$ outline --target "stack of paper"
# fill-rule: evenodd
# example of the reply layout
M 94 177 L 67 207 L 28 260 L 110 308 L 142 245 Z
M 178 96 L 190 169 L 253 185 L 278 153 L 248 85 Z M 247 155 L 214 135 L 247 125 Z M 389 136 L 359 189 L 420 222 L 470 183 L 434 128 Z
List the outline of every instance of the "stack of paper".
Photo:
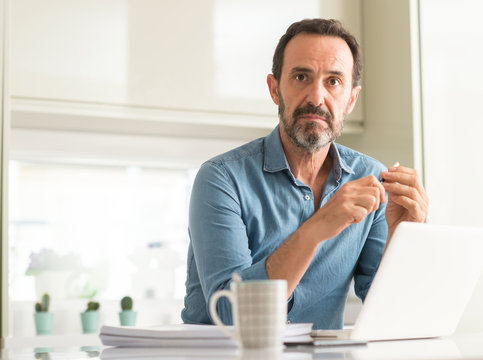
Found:
M 224 334 L 217 325 L 203 325 L 177 324 L 164 326 L 141 328 L 143 327 L 115 326 L 102 326 L 100 333 L 100 338 L 104 346 L 129 347 L 232 347 L 236 347 L 237 343 Z M 298 324 L 287 324 L 285 331 L 284 341 L 286 344 L 299 343 L 311 343 L 312 341 L 310 334 L 312 327 L 312 323 L 300 323 Z M 234 329 L 230 325 L 228 328 Z

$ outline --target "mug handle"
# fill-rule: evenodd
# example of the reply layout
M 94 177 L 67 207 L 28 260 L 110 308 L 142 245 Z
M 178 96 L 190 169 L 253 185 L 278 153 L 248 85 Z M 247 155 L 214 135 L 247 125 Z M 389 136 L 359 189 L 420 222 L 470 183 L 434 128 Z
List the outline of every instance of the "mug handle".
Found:
M 210 300 L 209 307 L 210 314 L 215 324 L 219 326 L 223 333 L 224 333 L 228 336 L 236 341 L 240 341 L 238 334 L 234 331 L 229 330 L 227 326 L 223 323 L 218 314 L 217 309 L 217 303 L 220 297 L 227 297 L 231 304 L 233 309 L 236 303 L 236 299 L 232 291 L 226 290 L 219 290 L 213 294 Z

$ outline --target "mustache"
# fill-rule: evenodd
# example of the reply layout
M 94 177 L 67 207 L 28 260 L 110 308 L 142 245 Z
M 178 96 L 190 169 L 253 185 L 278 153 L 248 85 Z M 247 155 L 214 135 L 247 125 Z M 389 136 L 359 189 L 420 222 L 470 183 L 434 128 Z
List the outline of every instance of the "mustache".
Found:
M 310 114 L 314 114 L 325 118 L 329 124 L 329 125 L 332 124 L 333 119 L 333 115 L 327 110 L 323 109 L 319 106 L 314 106 L 310 104 L 307 104 L 307 105 L 296 108 L 293 114 L 293 118 L 296 119 L 301 116 L 303 115 Z

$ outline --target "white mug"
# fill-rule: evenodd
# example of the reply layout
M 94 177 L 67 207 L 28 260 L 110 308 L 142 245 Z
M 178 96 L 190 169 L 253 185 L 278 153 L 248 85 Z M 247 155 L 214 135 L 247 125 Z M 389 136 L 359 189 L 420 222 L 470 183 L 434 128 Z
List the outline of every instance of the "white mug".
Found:
M 210 300 L 209 308 L 211 316 L 215 324 L 219 326 L 224 333 L 242 345 L 243 348 L 277 348 L 283 346 L 283 340 L 287 316 L 287 282 L 284 280 L 255 280 L 237 281 L 235 275 L 231 285 L 231 290 L 220 290 L 214 293 Z M 220 297 L 227 297 L 231 304 L 233 320 L 234 331 L 225 326 L 219 317 L 217 310 L 217 303 Z

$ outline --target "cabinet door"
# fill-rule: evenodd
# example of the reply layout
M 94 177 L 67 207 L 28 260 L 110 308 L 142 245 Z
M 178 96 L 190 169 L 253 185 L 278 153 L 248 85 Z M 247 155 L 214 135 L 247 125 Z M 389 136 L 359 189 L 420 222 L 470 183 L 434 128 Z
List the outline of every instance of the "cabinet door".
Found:
M 350 0 L 302 0 L 295 3 L 291 1 L 221 0 L 194 1 L 182 0 L 71 0 L 67 2 L 63 0 L 17 0 L 12 3 L 12 94 L 15 98 L 129 106 L 135 108 L 168 110 L 203 114 L 208 120 L 211 115 L 230 114 L 253 116 L 271 126 L 277 122 L 277 110 L 270 98 L 266 84 L 266 75 L 271 72 L 271 62 L 276 43 L 290 23 L 303 18 L 320 16 L 346 18 L 350 28 L 360 39 L 360 1 L 350 1 L 351 7 L 343 5 Z M 350 119 L 360 121 L 363 115 L 359 105 Z M 238 116 L 235 123 L 242 124 L 243 120 Z

